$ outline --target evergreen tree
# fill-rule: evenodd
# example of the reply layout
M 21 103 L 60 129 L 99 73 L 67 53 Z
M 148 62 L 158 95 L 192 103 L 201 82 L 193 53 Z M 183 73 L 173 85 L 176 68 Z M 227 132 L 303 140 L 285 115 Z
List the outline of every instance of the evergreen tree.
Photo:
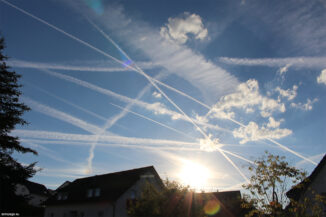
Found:
M 35 163 L 25 166 L 12 157 L 13 152 L 26 153 L 30 152 L 37 155 L 36 151 L 23 146 L 19 142 L 18 137 L 11 136 L 10 132 L 14 129 L 17 124 L 24 125 L 28 123 L 21 117 L 25 111 L 30 110 L 26 105 L 20 102 L 19 97 L 21 93 L 19 89 L 21 86 L 18 82 L 18 80 L 21 76 L 17 74 L 8 67 L 5 62 L 7 58 L 2 52 L 4 48 L 4 39 L 0 36 L 0 212 L 17 212 L 21 211 L 24 202 L 24 198 L 15 195 L 15 185 L 18 183 L 22 183 L 26 180 L 34 175 L 36 171 L 34 167 Z

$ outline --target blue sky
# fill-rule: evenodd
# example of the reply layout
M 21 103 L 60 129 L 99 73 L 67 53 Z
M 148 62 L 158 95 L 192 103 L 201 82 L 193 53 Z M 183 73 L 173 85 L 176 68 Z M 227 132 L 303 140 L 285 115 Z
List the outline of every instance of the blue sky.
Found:
M 320 1 L 177 1 L 103 1 L 87 0 L 69 1 L 58 0 L 44 1 L 0 0 L 0 30 L 6 41 L 5 54 L 10 57 L 7 64 L 22 75 L 22 100 L 33 109 L 23 116 L 30 125 L 17 128 L 12 134 L 20 137 L 23 145 L 32 147 L 39 152 L 39 156 L 15 154 L 22 163 L 38 162 L 37 166 L 44 169 L 31 179 L 53 189 L 68 179 L 152 165 L 154 165 L 161 177 L 185 181 L 184 167 L 205 168 L 211 174 L 196 188 L 225 190 L 239 189 L 249 176 L 246 166 L 266 150 L 274 154 L 285 155 L 290 164 L 311 172 L 325 153 L 326 61 L 326 5 Z

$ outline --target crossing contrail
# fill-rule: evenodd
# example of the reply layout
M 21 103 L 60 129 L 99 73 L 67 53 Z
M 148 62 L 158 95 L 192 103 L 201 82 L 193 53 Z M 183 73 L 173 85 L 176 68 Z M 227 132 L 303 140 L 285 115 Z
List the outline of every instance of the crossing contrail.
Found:
M 32 14 L 12 4 L 5 0 L 0 0 L 4 3 L 27 15 L 52 28 L 78 42 L 111 59 L 115 61 L 124 65 L 125 65 L 125 63 L 116 58 L 97 48 L 92 45 L 61 29 Z M 136 65 L 136 68 L 133 67 L 129 65 L 125 66 L 138 72 L 144 76 L 166 99 L 180 112 L 184 115 L 184 117 L 190 121 L 195 127 L 206 139 L 209 138 L 205 132 L 176 104 L 156 85 L 155 81 Z M 291 152 L 293 154 L 314 164 L 316 164 L 308 158 L 307 158 L 277 142 L 271 139 L 268 140 L 270 141 L 282 148 L 286 150 Z M 222 156 L 223 155 L 239 172 L 240 170 L 225 154 L 221 152 Z M 230 119 L 233 123 L 242 124 L 238 122 L 238 121 Z M 128 58 L 131 60 L 129 57 Z
M 136 63 L 134 63 L 135 67 L 139 73 L 141 73 L 157 90 L 174 106 L 178 111 L 182 113 L 184 117 L 190 121 L 194 126 L 196 130 L 200 132 L 204 137 L 206 139 L 210 139 L 206 133 L 196 124 L 194 120 L 187 115 L 183 110 L 166 95 L 164 91 L 160 89 L 152 78 L 145 73 L 142 69 L 138 67 Z M 223 156 L 239 173 L 247 182 L 249 182 L 248 178 L 247 178 L 235 163 L 222 151 L 220 147 L 217 147 L 217 149 Z M 132 62 L 133 62 L 131 58 L 120 48 L 118 44 L 117 44 L 105 33 L 95 24 L 93 22 L 89 22 L 98 30 L 120 51 Z
M 106 120 L 108 119 L 104 117 L 86 109 L 71 102 L 62 98 L 62 97 L 57 96 L 29 82 L 25 81 L 23 82 L 34 88 L 48 95 L 73 107 L 88 114 L 101 120 L 107 121 Z
M 99 49 L 69 33 L 57 27 L 38 17 L 14 5 L 10 3 L 5 0 L 1 0 L 1 1 L 10 6 L 29 16 L 50 27 L 71 38 L 101 54 L 115 61 L 124 65 L 124 63 L 116 58 Z M 166 95 L 154 82 L 150 76 L 149 76 L 141 69 L 136 65 L 136 71 L 140 73 L 158 90 L 175 108 L 184 115 L 184 117 L 190 121 L 194 126 L 196 130 L 197 130 L 203 135 L 205 139 L 210 139 L 207 135 L 185 112 Z M 241 177 L 242 175 L 245 180 L 248 180 L 237 166 L 218 148 L 219 152 L 235 167 L 238 172 L 239 170 Z M 134 68 L 128 65 L 126 67 L 130 68 Z M 127 56 L 127 58 L 131 59 Z
M 113 103 L 109 103 L 112 105 L 120 109 L 124 110 L 137 116 L 150 121 L 159 125 L 166 128 L 178 133 L 189 138 L 194 139 L 195 139 L 194 137 L 190 136 L 187 134 L 180 131 L 176 129 L 166 125 L 160 122 L 154 120 L 150 118 L 135 112 L 122 107 Z

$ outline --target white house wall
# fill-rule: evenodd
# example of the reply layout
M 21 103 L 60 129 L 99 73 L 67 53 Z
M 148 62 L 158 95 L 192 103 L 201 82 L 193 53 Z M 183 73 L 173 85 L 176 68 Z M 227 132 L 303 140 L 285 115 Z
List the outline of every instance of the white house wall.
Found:
M 18 195 L 27 196 L 31 199 L 28 202 L 29 204 L 33 206 L 40 207 L 41 205 L 48 197 L 46 196 L 30 193 L 29 189 L 24 185 L 20 184 L 17 184 L 15 194 Z

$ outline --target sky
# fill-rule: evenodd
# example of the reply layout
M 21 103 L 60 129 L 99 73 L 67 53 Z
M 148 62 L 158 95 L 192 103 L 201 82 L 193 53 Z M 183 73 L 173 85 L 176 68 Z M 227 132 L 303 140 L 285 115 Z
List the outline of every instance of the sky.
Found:
M 16 158 L 25 165 L 37 161 L 37 167 L 41 169 L 31 180 L 54 189 L 67 180 L 72 181 L 77 178 L 153 165 L 161 177 L 181 182 L 206 191 L 240 189 L 250 176 L 247 166 L 267 150 L 272 154 L 285 156 L 290 165 L 311 172 L 326 152 L 326 118 L 325 114 L 326 102 L 326 4 L 321 1 L 269 1 L 265 0 L 175 1 L 78 0 L 74 1 L 54 0 L 0 0 L 0 33 L 5 38 L 6 48 L 4 52 L 9 58 L 7 62 L 11 69 L 22 75 L 20 82 L 23 86 L 21 100 L 32 109 L 22 117 L 30 123 L 25 126 L 17 126 L 11 134 L 19 137 L 22 145 L 35 149 L 39 155 L 14 153 Z M 199 176 L 206 180 L 194 182 Z

